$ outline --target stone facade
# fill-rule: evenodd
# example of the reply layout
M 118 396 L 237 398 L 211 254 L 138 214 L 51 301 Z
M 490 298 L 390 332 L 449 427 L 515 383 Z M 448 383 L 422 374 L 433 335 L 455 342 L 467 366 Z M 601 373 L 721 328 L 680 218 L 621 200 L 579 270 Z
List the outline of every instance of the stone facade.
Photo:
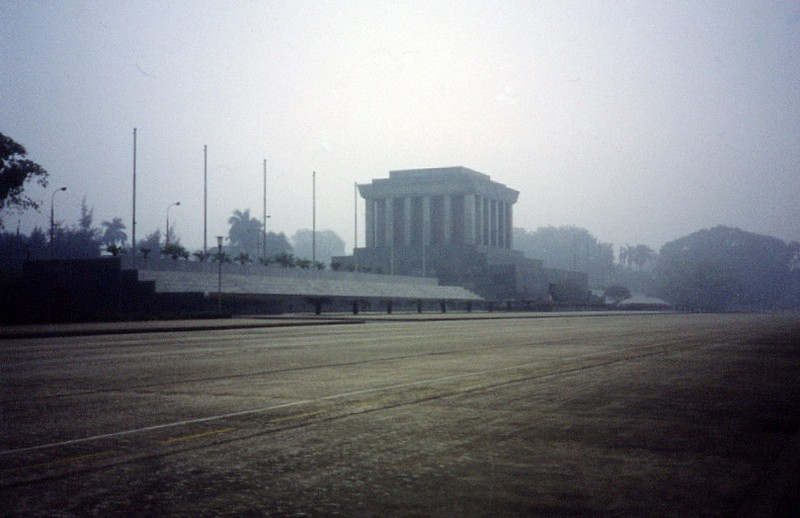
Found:
M 513 204 L 517 201 L 519 192 L 491 180 L 489 176 L 463 167 L 391 171 L 389 179 L 375 179 L 372 183 L 358 186 L 366 205 L 366 248 L 392 246 L 396 248 L 426 245 L 475 245 L 508 249 L 512 249 Z
M 554 283 L 540 261 L 527 258 L 513 247 L 513 206 L 519 197 L 519 192 L 491 179 L 488 175 L 461 166 L 391 171 L 388 178 L 376 179 L 368 184 L 359 185 L 359 192 L 365 201 L 366 232 L 365 247 L 355 250 L 355 257 L 337 258 L 339 262 L 355 262 L 359 267 L 394 275 L 437 277 L 442 284 L 463 286 L 490 300 L 550 301 Z M 580 278 L 573 292 L 587 292 L 585 274 L 581 283 Z M 555 282 L 562 282 L 563 275 Z

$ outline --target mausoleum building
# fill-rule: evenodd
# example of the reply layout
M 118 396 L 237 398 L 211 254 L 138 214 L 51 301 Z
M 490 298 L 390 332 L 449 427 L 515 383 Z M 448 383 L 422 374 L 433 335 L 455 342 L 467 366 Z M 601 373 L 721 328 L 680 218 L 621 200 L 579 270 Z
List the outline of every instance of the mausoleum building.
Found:
M 335 258 L 339 262 L 351 262 L 360 269 L 399 275 L 437 277 L 442 284 L 463 286 L 490 300 L 549 301 L 555 290 L 563 293 L 566 286 L 572 297 L 580 297 L 587 292 L 585 274 L 549 270 L 542 267 L 541 261 L 527 258 L 519 251 L 513 249 L 513 208 L 519 196 L 519 192 L 491 179 L 488 175 L 461 166 L 453 167 L 417 169 L 390 171 L 388 178 L 375 179 L 371 183 L 359 185 L 358 190 L 365 203 L 365 247 L 355 249 L 353 257 Z
M 478 245 L 512 249 L 513 204 L 518 200 L 519 192 L 491 180 L 489 176 L 463 167 L 391 171 L 389 179 L 378 179 L 369 184 L 358 186 L 366 205 L 366 248 L 388 246 L 402 247 L 407 246 L 455 244 Z

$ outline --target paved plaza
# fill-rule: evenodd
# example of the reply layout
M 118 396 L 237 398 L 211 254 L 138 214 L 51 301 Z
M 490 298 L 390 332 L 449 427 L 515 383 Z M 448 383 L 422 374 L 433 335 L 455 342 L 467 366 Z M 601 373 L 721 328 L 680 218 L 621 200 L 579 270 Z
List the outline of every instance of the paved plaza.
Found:
M 142 515 L 217 516 L 268 515 L 355 516 L 643 516 L 770 516 L 797 512 L 798 426 L 800 419 L 800 317 L 787 315 L 626 314 L 559 315 L 449 315 L 443 319 L 401 316 L 286 319 L 265 324 L 253 318 L 228 327 L 215 324 L 157 329 L 128 327 L 126 333 L 81 335 L 65 336 L 8 334 L 0 342 L 0 483 L 4 515 Z

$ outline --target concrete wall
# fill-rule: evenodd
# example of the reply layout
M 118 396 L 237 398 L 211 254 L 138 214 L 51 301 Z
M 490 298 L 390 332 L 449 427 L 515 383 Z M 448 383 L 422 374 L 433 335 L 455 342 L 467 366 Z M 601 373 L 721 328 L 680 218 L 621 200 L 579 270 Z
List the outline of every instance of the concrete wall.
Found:
M 254 264 L 223 263 L 222 268 L 223 274 L 251 275 L 303 279 L 318 279 L 384 283 L 437 285 L 439 281 L 435 278 L 422 279 L 418 277 L 397 275 L 392 276 L 358 272 L 301 269 L 297 268 L 285 268 L 279 265 L 270 265 L 266 266 Z M 125 257 L 120 257 L 122 268 L 129 269 L 142 269 L 162 271 L 192 272 L 205 273 L 217 273 L 219 265 L 214 262 L 205 262 L 165 259 L 149 259 Z

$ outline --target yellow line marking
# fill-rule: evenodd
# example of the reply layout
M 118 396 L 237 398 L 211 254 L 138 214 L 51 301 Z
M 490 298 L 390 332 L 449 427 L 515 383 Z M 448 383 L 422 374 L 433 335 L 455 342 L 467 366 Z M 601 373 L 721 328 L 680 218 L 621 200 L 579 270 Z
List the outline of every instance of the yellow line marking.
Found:
M 4 470 L 2 471 L 5 473 L 10 473 L 41 468 L 44 467 L 51 467 L 63 464 L 102 457 L 110 455 L 115 452 L 108 450 L 91 454 L 68 457 L 63 459 L 35 464 Z
M 320 410 L 318 411 L 310 412 L 306 413 L 293 415 L 281 418 L 277 418 L 269 421 L 269 423 L 278 423 L 312 416 L 320 414 L 325 413 L 325 410 Z
M 191 435 L 171 438 L 162 442 L 159 444 L 164 445 L 184 441 L 202 438 L 216 435 L 229 432 L 235 430 L 235 428 L 224 428 L 196 434 Z

